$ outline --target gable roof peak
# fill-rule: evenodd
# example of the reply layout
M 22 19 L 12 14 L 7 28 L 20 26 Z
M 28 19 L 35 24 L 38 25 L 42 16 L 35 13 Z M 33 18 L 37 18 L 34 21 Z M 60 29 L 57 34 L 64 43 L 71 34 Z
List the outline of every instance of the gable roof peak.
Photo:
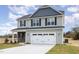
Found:
M 51 6 L 48 5 L 43 5 L 39 8 L 47 8 Z
M 63 13 L 58 11 L 54 9 L 53 9 L 51 5 L 44 5 L 40 6 L 36 12 L 31 15 L 31 17 L 40 17 L 51 16 L 58 15 L 62 15 Z

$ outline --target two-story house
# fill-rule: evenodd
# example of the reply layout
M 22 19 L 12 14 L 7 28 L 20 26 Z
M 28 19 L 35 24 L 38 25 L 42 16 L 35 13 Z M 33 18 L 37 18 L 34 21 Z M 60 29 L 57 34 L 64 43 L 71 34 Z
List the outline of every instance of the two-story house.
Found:
M 63 11 L 58 11 L 53 8 L 49 6 L 40 6 L 42 7 L 38 8 L 36 12 L 30 15 L 26 15 L 21 17 L 17 19 L 17 28 L 12 30 L 13 32 L 17 32 L 17 37 L 18 35 L 17 39 L 20 43 L 21 42 L 33 44 L 62 44 L 64 40 L 63 38 L 63 34 L 64 22 L 64 15 Z M 14 35 L 13 38 L 14 40 Z

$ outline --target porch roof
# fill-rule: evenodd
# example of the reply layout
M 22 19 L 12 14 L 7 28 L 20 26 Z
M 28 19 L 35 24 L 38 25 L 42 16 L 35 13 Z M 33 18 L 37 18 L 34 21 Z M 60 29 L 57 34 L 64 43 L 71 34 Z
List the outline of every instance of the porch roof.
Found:
M 18 28 L 12 29 L 12 31 L 19 30 L 31 29 L 41 29 L 52 28 L 64 28 L 64 26 L 55 26 L 51 27 L 30 27 L 22 28 Z

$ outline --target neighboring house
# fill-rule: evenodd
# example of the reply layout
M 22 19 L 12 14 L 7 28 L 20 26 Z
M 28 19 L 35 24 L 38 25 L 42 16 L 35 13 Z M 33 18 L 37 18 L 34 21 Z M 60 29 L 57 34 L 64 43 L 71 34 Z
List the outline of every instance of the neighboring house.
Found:
M 64 15 L 63 11 L 57 11 L 51 7 L 49 6 L 41 6 L 36 12 L 30 15 L 26 15 L 17 19 L 17 26 L 18 28 L 12 30 L 13 32 L 17 32 L 18 37 L 17 38 L 19 42 L 29 43 L 34 44 L 63 44 L 64 38 L 63 40 L 63 35 L 64 21 Z M 14 37 L 13 38 L 14 40 Z

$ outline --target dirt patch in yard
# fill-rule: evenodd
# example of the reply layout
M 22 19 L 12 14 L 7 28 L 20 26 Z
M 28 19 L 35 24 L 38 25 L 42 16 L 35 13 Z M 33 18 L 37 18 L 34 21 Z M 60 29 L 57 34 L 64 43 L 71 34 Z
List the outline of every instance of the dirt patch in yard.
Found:
M 66 45 L 78 46 L 79 48 L 79 40 L 74 40 L 71 38 L 66 38 L 64 39 L 68 39 L 69 43 Z
M 0 43 L 4 43 L 5 39 L 6 38 L 0 38 Z

